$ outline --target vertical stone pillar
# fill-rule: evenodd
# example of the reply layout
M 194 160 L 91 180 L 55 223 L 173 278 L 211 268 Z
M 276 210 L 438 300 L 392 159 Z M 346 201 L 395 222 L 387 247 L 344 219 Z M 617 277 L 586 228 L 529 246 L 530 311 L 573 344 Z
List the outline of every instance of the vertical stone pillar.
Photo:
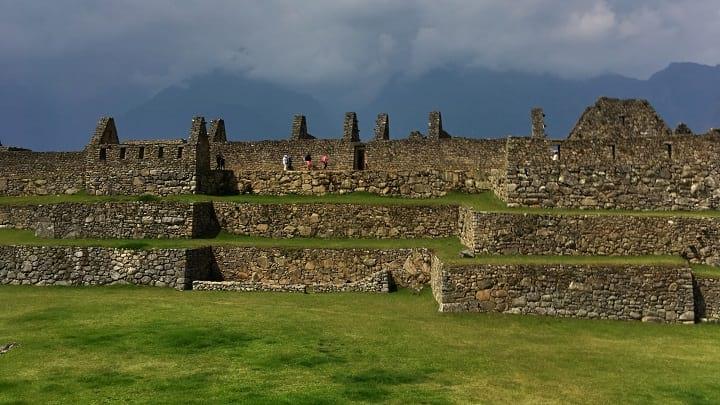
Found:
M 389 140 L 389 118 L 387 113 L 379 113 L 376 120 L 376 124 L 374 130 L 374 140 Z
M 345 115 L 343 129 L 343 140 L 347 142 L 360 142 L 359 134 L 359 130 L 358 125 L 357 116 L 355 112 L 346 112 Z
M 449 134 L 443 130 L 441 113 L 438 111 L 433 111 L 429 113 L 428 129 L 428 133 L 427 135 L 428 139 L 433 139 L 450 138 Z
M 291 140 L 314 139 L 314 137 L 308 133 L 307 129 L 306 118 L 304 115 L 296 114 L 293 118 L 292 128 L 291 133 Z
M 192 119 L 191 127 L 188 138 L 188 143 L 193 144 L 197 144 L 203 138 L 207 138 L 207 133 L 206 122 L 203 116 L 197 116 Z
M 546 138 L 544 118 L 546 118 L 542 108 L 533 108 L 531 111 L 532 135 L 531 133 L 532 138 Z
M 211 121 L 210 125 L 209 136 L 211 142 L 215 142 L 222 143 L 227 142 L 226 132 L 223 119 L 218 118 Z

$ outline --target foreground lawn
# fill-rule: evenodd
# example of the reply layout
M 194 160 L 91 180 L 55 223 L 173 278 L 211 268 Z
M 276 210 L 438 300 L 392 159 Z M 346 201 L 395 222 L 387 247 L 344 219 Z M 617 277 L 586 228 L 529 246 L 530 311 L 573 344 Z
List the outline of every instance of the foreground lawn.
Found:
M 544 317 L 438 313 L 429 291 L 417 296 L 403 291 L 392 294 L 340 294 L 320 295 L 201 292 L 179 292 L 167 289 L 129 287 L 97 288 L 0 287 L 0 343 L 19 342 L 19 346 L 0 357 L 0 403 L 206 403 L 229 402 L 277 403 L 336 403 L 361 402 L 422 403 L 486 402 L 497 403 L 716 403 L 720 402 L 720 327 L 713 325 L 660 325 L 625 322 L 568 320 Z
M 470 207 L 479 211 L 524 214 L 581 215 L 622 215 L 676 217 L 720 217 L 720 210 L 682 211 L 658 210 L 591 210 L 552 208 L 510 208 L 491 191 L 486 191 L 481 193 L 473 194 L 454 192 L 438 198 L 406 198 L 394 196 L 383 196 L 362 192 L 343 194 L 330 194 L 319 196 L 291 195 L 279 196 L 246 194 L 242 195 L 222 196 L 196 195 L 192 194 L 157 197 L 149 195 L 137 196 L 92 196 L 82 192 L 77 194 L 69 195 L 25 196 L 0 196 L 0 205 L 34 205 L 39 204 L 116 202 L 149 201 L 202 202 L 215 201 L 241 203 L 266 204 L 355 204 L 378 205 L 460 205 Z

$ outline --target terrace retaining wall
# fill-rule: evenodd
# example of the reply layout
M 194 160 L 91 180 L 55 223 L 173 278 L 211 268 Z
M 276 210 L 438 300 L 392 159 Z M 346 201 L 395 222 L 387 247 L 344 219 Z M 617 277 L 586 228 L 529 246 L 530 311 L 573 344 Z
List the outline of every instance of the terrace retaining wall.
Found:
M 213 237 L 220 231 L 213 209 L 212 203 L 182 203 L 169 202 L 112 202 L 85 204 L 81 203 L 66 203 L 45 205 L 19 206 L 0 205 L 0 227 L 35 230 L 37 236 L 48 238 L 114 238 L 127 239 Z
M 377 285 L 377 275 L 381 272 L 388 272 L 392 278 L 392 284 L 401 287 L 420 289 L 430 280 L 431 253 L 426 249 L 312 249 L 232 247 L 216 246 L 212 248 L 216 267 L 215 273 L 219 274 L 222 281 L 247 282 L 257 282 L 268 285 L 304 285 L 338 289 L 360 282 Z
M 709 322 L 720 322 L 720 278 L 715 278 L 695 277 L 695 295 L 697 316 L 700 321 Z
M 212 253 L 209 248 L 195 249 L 166 249 L 138 250 L 92 247 L 26 246 L 0 246 L 0 284 L 27 285 L 96 285 L 133 284 L 175 288 L 180 290 L 190 288 L 194 279 L 208 279 L 212 271 L 210 258 Z
M 532 314 L 595 319 L 640 320 L 647 322 L 674 322 L 693 323 L 695 319 L 695 306 L 693 290 L 693 277 L 690 269 L 686 267 L 642 266 L 628 266 L 530 265 L 496 265 L 482 264 L 460 265 L 445 265 L 435 259 L 432 269 L 432 287 L 441 312 L 494 312 L 518 314 Z
M 214 207 L 218 222 L 224 231 L 234 234 L 281 238 L 292 237 L 314 237 L 329 238 L 333 237 L 370 238 L 403 238 L 448 237 L 457 235 L 457 206 L 442 206 L 389 205 L 383 206 L 356 204 L 246 204 L 215 202 Z
M 461 207 L 459 212 L 460 241 L 478 253 L 489 254 L 556 255 L 680 255 L 694 262 L 720 266 L 720 217 L 707 217 L 619 215 L 577 215 L 502 213 L 476 212 L 471 209 Z

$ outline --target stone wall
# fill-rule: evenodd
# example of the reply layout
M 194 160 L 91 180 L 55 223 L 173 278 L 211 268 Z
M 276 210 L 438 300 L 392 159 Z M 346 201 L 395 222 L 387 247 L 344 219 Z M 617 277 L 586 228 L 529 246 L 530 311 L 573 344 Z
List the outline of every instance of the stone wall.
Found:
M 388 271 L 380 271 L 375 273 L 363 280 L 348 283 L 338 284 L 333 283 L 308 285 L 304 284 L 270 284 L 266 282 L 248 281 L 243 282 L 233 281 L 193 281 L 193 290 L 218 291 L 257 292 L 289 292 L 312 293 L 347 292 L 373 292 L 388 293 L 393 286 L 391 276 Z
M 715 278 L 695 277 L 695 290 L 696 310 L 698 319 L 703 322 L 720 322 L 720 278 Z
M 196 165 L 197 146 L 181 141 L 139 141 L 120 144 L 89 145 L 86 149 L 86 160 L 85 185 L 88 193 L 99 195 L 129 195 L 152 194 L 158 195 L 187 194 L 201 191 Z M 100 158 L 103 153 L 105 158 Z
M 594 105 L 587 108 L 567 138 L 570 139 L 631 138 L 644 136 L 663 137 L 670 134 L 670 130 L 647 100 L 633 99 L 622 100 L 613 98 L 601 97 Z
M 256 282 L 269 285 L 304 285 L 340 289 L 344 286 L 376 279 L 378 272 L 390 272 L 393 284 L 398 286 L 419 289 L 430 280 L 431 253 L 425 249 L 308 249 L 231 247 L 215 246 L 213 250 L 216 273 L 220 275 L 221 281 L 248 282 Z
M 207 256 L 212 252 L 207 248 L 194 250 L 172 249 L 135 250 L 93 247 L 27 246 L 0 246 L 0 284 L 31 285 L 97 285 L 132 284 L 174 288 L 182 290 L 190 288 L 193 279 L 206 279 L 211 273 L 210 261 Z
M 519 265 L 492 265 L 482 264 L 449 266 L 434 262 L 432 274 L 434 291 L 441 312 L 495 312 L 519 314 L 530 314 L 597 319 L 639 320 L 651 322 L 674 322 L 693 323 L 695 319 L 692 272 L 686 267 L 636 266 Z
M 487 179 L 491 169 L 499 167 L 505 156 L 505 149 L 506 139 L 473 139 L 465 138 L 425 139 L 374 140 L 364 145 L 366 160 L 366 169 L 381 171 L 426 170 L 452 170 L 476 172 L 478 178 Z
M 315 168 L 323 168 L 320 159 L 323 154 L 327 154 L 329 158 L 328 170 L 352 170 L 354 159 L 354 143 L 344 141 L 340 139 L 300 139 L 298 140 L 287 140 L 248 142 L 239 142 L 217 143 L 212 144 L 211 153 L 212 167 L 215 168 L 216 156 L 220 153 L 225 159 L 225 168 L 236 172 L 251 171 L 283 171 L 282 159 L 285 154 L 289 154 L 292 158 L 293 168 L 297 170 L 305 170 L 304 156 L 310 153 Z
M 507 165 L 497 194 L 511 206 L 623 209 L 699 210 L 720 208 L 720 136 L 712 135 L 693 136 L 649 137 L 624 140 L 607 140 L 555 141 L 526 138 L 509 138 L 507 148 Z M 555 151 L 559 151 L 557 160 L 552 158 Z
M 73 194 L 84 188 L 83 172 L 84 168 L 83 152 L 37 152 L 8 150 L 10 151 L 0 151 L 0 195 L 10 195 L 17 196 L 24 195 Z
M 356 204 L 246 204 L 214 202 L 215 213 L 222 229 L 233 234 L 280 238 L 295 237 L 314 237 L 329 238 L 333 237 L 368 238 L 403 238 L 448 237 L 457 235 L 457 206 L 434 206 L 392 205 L 380 206 Z
M 304 195 L 321 195 L 332 193 L 370 192 L 375 194 L 416 198 L 425 198 L 441 196 L 453 191 L 476 193 L 486 189 L 487 183 L 482 180 L 476 180 L 474 172 L 429 170 L 388 172 L 382 171 L 328 171 L 319 170 L 310 172 L 302 171 L 251 171 L 235 172 L 240 192 L 275 195 L 299 194 Z
M 606 215 L 565 215 L 497 213 L 475 212 L 471 209 L 460 207 L 459 224 L 461 242 L 478 253 L 489 254 L 554 255 L 680 255 L 693 262 L 720 265 L 720 217 L 709 217 Z
M 18 206 L 0 205 L 0 227 L 35 230 L 37 236 L 48 238 L 115 238 L 124 239 L 214 237 L 219 231 L 219 226 L 215 217 L 212 203 L 146 202 L 105 202 L 92 204 L 76 203 L 67 203 L 46 205 Z

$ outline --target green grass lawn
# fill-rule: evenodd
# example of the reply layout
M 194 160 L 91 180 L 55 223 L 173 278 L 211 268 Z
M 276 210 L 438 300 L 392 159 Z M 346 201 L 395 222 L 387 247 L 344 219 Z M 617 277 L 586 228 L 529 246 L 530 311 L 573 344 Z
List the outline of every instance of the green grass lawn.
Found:
M 18 347 L 0 357 L 0 403 L 267 403 L 351 403 L 356 402 L 415 403 L 720 403 L 720 328 L 716 325 L 661 325 L 614 321 L 592 321 L 493 314 L 440 314 L 428 290 L 417 296 L 404 291 L 393 294 L 304 294 L 196 292 L 179 292 L 169 289 L 121 287 L 69 288 L 0 286 L 0 344 L 17 341 Z
M 438 198 L 408 198 L 376 195 L 368 193 L 330 194 L 319 196 L 288 195 L 284 196 L 254 195 L 217 196 L 199 195 L 176 195 L 164 197 L 144 196 L 92 196 L 81 192 L 73 195 L 45 196 L 0 196 L 0 205 L 20 205 L 53 204 L 70 202 L 83 203 L 146 201 L 157 201 L 196 202 L 219 201 L 241 203 L 268 204 L 309 204 L 316 203 L 339 204 L 396 205 L 459 205 L 471 207 L 479 211 L 489 212 L 567 215 L 625 215 L 679 217 L 720 217 L 720 210 L 684 211 L 654 210 L 643 211 L 637 210 L 592 210 L 549 208 L 509 208 L 491 190 L 477 194 L 471 194 L 454 192 Z

